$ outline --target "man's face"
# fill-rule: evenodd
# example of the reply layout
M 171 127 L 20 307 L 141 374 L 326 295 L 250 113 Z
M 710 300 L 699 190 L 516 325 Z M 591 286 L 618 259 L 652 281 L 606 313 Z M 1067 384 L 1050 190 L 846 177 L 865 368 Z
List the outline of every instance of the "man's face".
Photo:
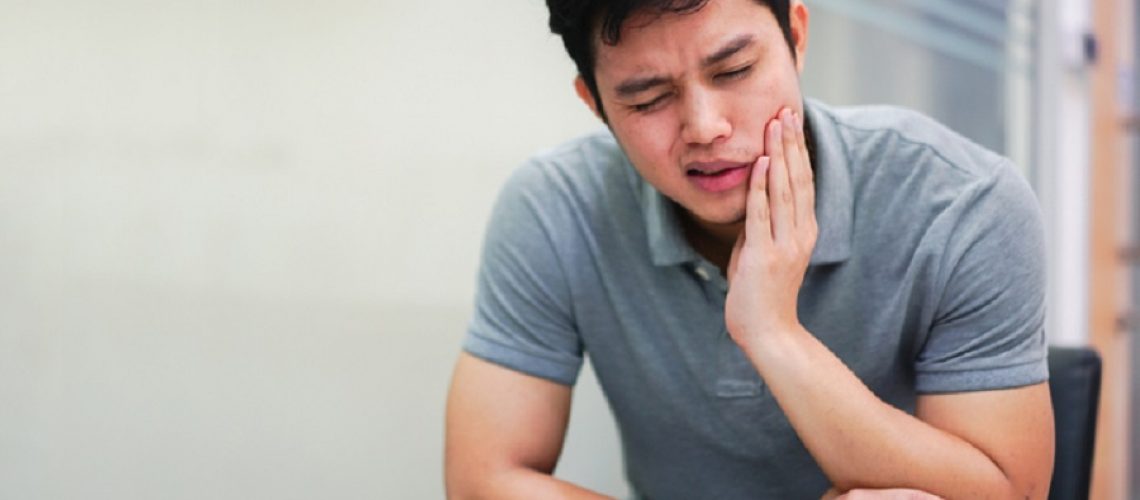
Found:
M 706 225 L 734 224 L 743 220 L 750 166 L 764 151 L 765 126 L 785 106 L 802 115 L 802 101 L 798 80 L 806 37 L 807 13 L 803 4 L 793 3 L 792 26 L 799 56 L 794 60 L 772 11 L 753 0 L 710 0 L 701 10 L 685 14 L 637 13 L 626 20 L 616 47 L 597 42 L 595 72 L 600 97 L 612 131 L 637 170 L 650 183 Z

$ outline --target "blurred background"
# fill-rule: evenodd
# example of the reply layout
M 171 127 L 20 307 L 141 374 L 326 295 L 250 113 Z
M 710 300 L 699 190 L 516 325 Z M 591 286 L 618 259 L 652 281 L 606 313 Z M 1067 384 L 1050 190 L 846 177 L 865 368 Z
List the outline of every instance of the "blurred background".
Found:
M 299 1 L 0 0 L 0 302 L 0 499 L 441 498 L 444 397 L 470 312 L 482 231 L 498 188 L 510 171 L 535 152 L 601 126 L 572 93 L 573 66 L 547 28 L 541 0 Z M 1049 231 L 1049 336 L 1054 344 L 1095 346 L 1106 361 L 1092 497 L 1123 500 L 1140 494 L 1138 409 L 1137 277 L 1140 179 L 1137 150 L 1137 8 L 1130 0 L 807 0 L 812 13 L 805 93 L 833 104 L 896 103 L 924 111 L 971 138 L 1014 159 L 1038 192 Z M 590 369 L 577 385 L 571 427 L 558 475 L 611 494 L 626 494 L 616 432 Z

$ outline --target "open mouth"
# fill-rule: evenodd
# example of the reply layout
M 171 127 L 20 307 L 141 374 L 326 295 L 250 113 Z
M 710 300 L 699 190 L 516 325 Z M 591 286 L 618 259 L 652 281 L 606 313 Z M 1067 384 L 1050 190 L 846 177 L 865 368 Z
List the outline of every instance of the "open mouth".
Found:
M 719 162 L 715 164 L 706 164 L 691 166 L 686 172 L 687 177 L 702 190 L 714 193 L 734 188 L 747 180 L 750 172 L 750 163 L 735 163 Z
M 717 170 L 709 170 L 709 171 L 697 169 L 689 169 L 686 174 L 690 176 L 711 177 L 716 177 L 724 175 L 738 169 L 745 168 L 745 167 L 726 168 Z

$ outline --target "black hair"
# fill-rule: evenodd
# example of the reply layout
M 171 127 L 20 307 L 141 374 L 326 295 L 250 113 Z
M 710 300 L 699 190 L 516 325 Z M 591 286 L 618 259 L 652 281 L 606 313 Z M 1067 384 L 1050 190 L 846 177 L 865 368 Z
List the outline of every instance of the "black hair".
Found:
M 594 100 L 602 120 L 606 120 L 598 90 L 595 74 L 594 34 L 599 32 L 601 42 L 612 46 L 619 42 L 622 25 L 633 13 L 648 12 L 659 15 L 669 13 L 687 14 L 703 8 L 707 0 L 545 0 L 550 13 L 549 26 L 552 32 L 560 36 L 569 55 L 575 64 Z M 795 53 L 789 18 L 790 0 L 753 0 L 770 9 L 777 21 L 794 59 Z

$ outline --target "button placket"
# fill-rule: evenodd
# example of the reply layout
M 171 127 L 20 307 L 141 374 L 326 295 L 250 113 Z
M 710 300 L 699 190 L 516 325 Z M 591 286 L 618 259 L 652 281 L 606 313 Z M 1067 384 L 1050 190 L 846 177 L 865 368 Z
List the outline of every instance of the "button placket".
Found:
M 709 272 L 705 266 L 698 264 L 695 269 L 695 273 L 704 281 L 708 282 L 711 277 Z

